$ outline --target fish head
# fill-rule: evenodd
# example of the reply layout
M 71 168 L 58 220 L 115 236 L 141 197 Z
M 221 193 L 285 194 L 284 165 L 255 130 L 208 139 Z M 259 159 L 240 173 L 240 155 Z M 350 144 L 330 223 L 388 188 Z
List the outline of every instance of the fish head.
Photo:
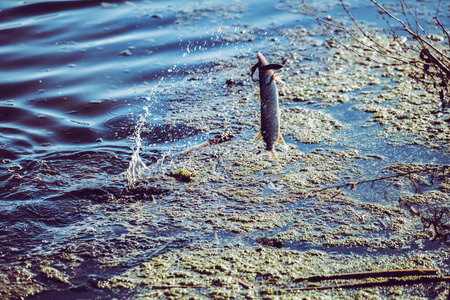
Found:
M 283 66 L 279 64 L 269 64 L 267 60 L 263 55 L 261 52 L 257 52 L 258 63 L 251 67 L 251 76 L 253 79 L 253 75 L 257 68 L 260 72 L 263 71 L 271 71 L 281 69 Z M 269 75 L 272 76 L 274 72 L 270 72 Z
M 268 65 L 268 61 L 267 60 L 263 55 L 262 53 L 258 51 L 257 53 L 258 63 L 259 61 L 259 66 L 262 67 Z

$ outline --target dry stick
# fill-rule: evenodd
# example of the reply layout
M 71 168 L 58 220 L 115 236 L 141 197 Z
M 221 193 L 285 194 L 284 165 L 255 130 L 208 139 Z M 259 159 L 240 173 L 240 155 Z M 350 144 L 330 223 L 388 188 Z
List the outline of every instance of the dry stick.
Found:
M 166 289 L 183 288 L 210 288 L 210 286 L 205 286 L 187 285 L 173 285 L 169 286 L 153 286 L 150 288 L 157 289 Z
M 304 3 L 305 11 L 315 18 L 318 21 L 319 25 L 323 28 L 327 35 L 331 38 L 337 43 L 342 46 L 346 49 L 354 53 L 359 56 L 364 58 L 368 58 L 366 55 L 361 54 L 344 44 L 334 37 L 323 25 L 324 24 L 338 28 L 342 30 L 348 34 L 356 41 L 360 44 L 369 49 L 387 57 L 391 58 L 404 64 L 410 64 L 410 61 L 404 60 L 400 57 L 391 55 L 380 50 L 372 46 L 366 44 L 358 38 L 351 32 L 343 26 L 329 22 L 319 17 L 306 8 L 306 6 Z M 382 63 L 370 57 L 369 59 L 377 63 L 386 65 L 386 63 Z M 416 61 L 414 58 L 407 56 L 405 57 L 412 61 Z M 382 49 L 389 52 L 384 46 Z
M 330 198 L 333 199 L 342 193 L 343 192 L 339 190 Z
M 390 17 L 401 24 L 408 33 L 412 36 L 417 39 L 423 39 L 417 34 L 409 27 L 402 21 L 396 17 L 389 11 L 382 6 L 374 0 L 371 0 L 371 2 L 378 6 L 378 7 Z M 430 46 L 432 46 L 431 44 Z
M 413 179 L 411 178 L 411 174 L 408 174 L 408 178 L 411 182 L 415 189 L 415 193 L 418 194 L 423 194 L 423 193 L 422 189 L 421 189 L 419 184 Z
M 403 22 L 397 18 L 386 9 L 374 0 L 370 0 L 386 13 L 390 17 L 401 24 L 409 34 L 415 38 L 419 43 L 423 49 L 426 49 L 425 44 L 432 49 L 441 56 L 440 59 L 449 61 L 450 58 L 439 50 L 436 47 L 429 37 L 426 32 L 423 28 L 419 23 L 417 19 L 408 6 L 404 0 L 400 0 L 401 4 L 406 7 L 411 15 L 414 19 L 416 24 L 421 30 L 425 35 L 426 39 L 425 39 L 411 29 L 411 25 L 408 23 L 409 27 Z M 353 22 L 364 35 L 384 50 L 392 53 L 392 50 L 389 49 L 380 45 L 373 39 L 364 32 L 359 26 L 345 6 L 342 2 L 342 0 L 340 0 L 344 9 L 351 18 Z M 428 51 L 427 55 L 431 57 L 433 63 L 439 66 L 439 68 L 445 72 L 450 77 L 450 72 L 449 68 L 445 65 L 438 59 L 427 49 Z M 411 60 L 410 64 L 414 62 L 417 63 L 418 61 L 408 56 L 405 56 Z M 403 10 L 403 13 L 408 21 L 406 14 Z M 444 32 L 448 35 L 448 34 L 444 28 Z M 440 22 L 435 18 L 439 24 Z M 378 52 L 382 55 L 384 53 Z
M 405 12 L 405 8 L 406 4 L 403 0 L 398 0 L 398 1 L 400 4 L 402 13 L 405 18 L 406 21 L 408 26 L 411 28 L 412 28 L 411 24 L 408 17 Z M 418 31 L 416 28 L 416 32 Z
M 423 50 L 424 54 L 430 58 L 424 60 L 429 63 L 433 63 L 439 66 L 440 69 L 446 73 L 446 75 L 450 77 L 450 69 L 446 66 L 431 53 L 427 48 L 423 48 L 422 52 Z
M 424 43 L 438 53 L 443 57 L 447 57 L 440 50 L 436 48 L 434 44 L 424 39 L 413 31 L 402 21 L 396 17 L 390 12 L 374 0 L 371 0 L 371 2 L 378 6 L 378 7 L 390 17 L 402 25 L 406 31 L 418 41 Z
M 405 53 L 407 53 L 408 50 L 412 50 L 417 52 L 421 52 L 420 51 L 419 49 L 415 49 L 414 45 L 403 43 L 401 43 L 397 40 L 397 42 L 402 48 Z M 398 37 L 395 33 L 395 31 L 390 24 L 388 20 L 389 19 L 384 18 L 384 17 L 380 12 L 380 15 L 384 21 L 388 24 L 391 34 L 394 38 L 394 40 L 399 39 L 398 38 Z M 404 3 L 401 1 L 403 0 L 399 0 L 400 3 L 402 7 L 402 12 L 405 17 L 407 21 L 409 26 L 411 27 L 411 25 L 407 16 L 406 15 L 404 8 Z M 420 47 L 422 48 L 424 47 L 423 42 L 422 44 L 419 40 Z
M 299 277 L 294 279 L 293 282 L 305 281 L 314 282 L 326 280 L 345 279 L 361 279 L 375 277 L 397 277 L 412 276 L 416 276 L 437 275 L 439 270 L 435 269 L 403 269 L 401 270 L 375 271 L 348 273 L 329 275 L 318 276 L 306 277 Z
M 368 35 L 358 24 L 341 0 L 342 6 L 350 17 L 357 28 L 362 32 L 364 36 L 377 45 L 379 49 L 365 43 L 344 27 L 327 21 L 320 18 L 309 10 L 304 2 L 305 11 L 311 15 L 317 20 L 319 24 L 324 30 L 333 40 L 346 49 L 356 54 L 361 57 L 367 58 L 375 62 L 381 64 L 377 60 L 368 57 L 355 51 L 335 38 L 325 27 L 324 24 L 338 28 L 344 31 L 352 37 L 356 41 L 365 47 L 380 54 L 406 64 L 416 65 L 417 64 L 423 64 L 423 62 L 412 57 L 406 54 L 406 52 L 402 55 L 395 51 L 381 45 Z M 450 77 L 450 68 L 447 67 L 447 63 L 450 61 L 450 57 L 441 52 L 428 37 L 425 39 L 415 32 L 403 22 L 396 17 L 386 9 L 375 1 L 371 0 L 377 6 L 390 17 L 401 24 L 405 29 L 420 45 L 430 59 L 432 63 L 436 65 L 436 66 Z M 402 7 L 406 6 L 408 10 L 415 20 L 416 23 L 426 35 L 425 31 L 419 24 L 417 19 L 403 0 L 401 0 Z M 445 63 L 442 62 L 433 55 L 426 47 L 426 45 L 436 52 Z M 436 85 L 437 84 L 432 75 L 430 75 Z M 404 9 L 402 13 L 406 16 Z M 444 28 L 444 32 L 448 35 Z M 429 63 L 430 61 L 424 60 Z M 388 65 L 385 62 L 384 65 Z
M 345 11 L 349 17 L 350 17 L 354 24 L 364 36 L 374 43 L 380 48 L 383 49 L 383 50 L 395 55 L 400 55 L 394 50 L 392 50 L 384 46 L 379 43 L 369 35 L 362 29 L 349 11 L 345 5 L 342 0 L 340 0 L 342 6 Z M 365 44 L 362 44 L 367 47 L 368 47 L 373 50 L 376 51 L 376 48 L 374 48 Z M 387 54 L 380 52 L 379 51 L 380 54 L 385 55 Z M 408 59 L 412 59 L 411 57 L 407 56 Z
M 447 168 L 450 168 L 450 165 L 442 165 L 444 166 L 439 166 L 420 170 L 410 171 L 403 174 L 399 174 L 373 179 L 357 181 L 347 183 L 340 185 L 326 187 L 319 189 L 314 190 L 315 193 L 320 192 L 324 190 L 331 189 L 337 189 L 345 187 L 349 187 L 352 189 L 354 189 L 356 185 L 364 183 L 372 182 L 373 183 L 376 181 L 380 181 L 393 178 L 397 178 L 403 176 L 408 176 L 411 174 L 421 173 L 422 172 L 437 171 L 441 168 L 444 173 Z
M 430 40 L 429 36 L 420 24 L 417 19 L 415 15 L 414 15 L 409 7 L 405 1 L 406 0 L 400 0 L 400 1 L 402 5 L 403 14 L 408 22 L 408 24 L 411 28 L 412 27 L 410 23 L 409 25 L 409 21 L 407 17 L 405 12 L 404 11 L 403 6 L 405 6 L 408 10 L 411 16 L 414 18 L 416 26 L 422 31 L 427 39 Z
M 295 292 L 313 290 L 341 289 L 348 288 L 364 288 L 382 286 L 388 286 L 401 285 L 414 284 L 435 283 L 445 281 L 450 281 L 450 276 L 443 276 L 441 277 L 425 277 L 414 279 L 390 279 L 384 280 L 359 283 L 340 284 L 328 286 L 314 286 L 303 288 L 296 288 L 286 289 L 283 291 L 290 292 Z
M 220 134 L 217 135 L 213 138 L 207 141 L 195 146 L 183 151 L 179 155 L 178 153 L 179 156 L 188 154 L 203 147 L 205 147 L 211 145 L 222 143 L 230 140 L 233 138 L 233 134 L 230 131 L 226 130 Z
M 239 283 L 243 286 L 248 289 L 250 289 L 254 287 L 254 284 L 248 281 L 243 278 L 238 276 L 234 276 L 235 281 Z
M 335 26 L 335 27 L 345 31 L 348 34 L 356 41 L 360 44 L 367 48 L 380 54 L 391 58 L 395 60 L 399 61 L 404 64 L 408 64 L 408 62 L 399 58 L 400 57 L 395 57 L 387 54 L 377 49 L 372 46 L 366 44 L 354 35 L 348 30 L 344 27 L 333 23 L 328 22 L 318 17 L 316 17 L 317 21 L 318 21 L 320 26 L 324 29 L 328 36 L 332 38 L 333 40 L 346 49 L 350 51 L 363 58 L 368 58 L 367 55 L 359 53 L 354 50 L 348 46 L 344 44 L 335 38 L 320 22 L 322 22 L 326 24 L 331 26 Z M 375 59 L 370 57 L 369 59 L 379 64 L 383 64 L 386 65 L 386 63 L 382 63 Z
M 404 42 L 397 36 L 395 31 L 390 24 L 389 20 L 387 19 L 382 15 L 380 15 L 383 20 L 385 21 L 388 26 L 389 30 L 389 32 L 395 42 L 400 46 L 404 53 L 404 55 L 407 55 L 410 60 L 411 58 L 412 57 L 408 55 L 408 51 L 411 50 L 416 52 L 420 52 L 420 50 L 414 48 L 414 45 L 408 44 Z M 416 60 L 415 63 L 417 63 Z
M 411 214 L 411 215 L 416 216 L 422 217 L 420 216 L 422 216 L 421 212 L 414 208 L 411 204 L 407 203 L 404 203 L 402 198 L 400 196 L 399 201 L 399 202 L 407 207 Z
M 450 37 L 448 32 L 447 29 L 446 31 L 444 27 L 437 17 L 436 15 L 435 17 L 432 18 L 435 19 L 437 23 L 441 28 L 443 32 L 444 33 L 446 34 L 448 42 L 446 43 L 450 44 Z
M 441 3 L 441 0 L 439 0 L 438 3 L 436 10 L 435 17 L 436 19 L 439 12 Z

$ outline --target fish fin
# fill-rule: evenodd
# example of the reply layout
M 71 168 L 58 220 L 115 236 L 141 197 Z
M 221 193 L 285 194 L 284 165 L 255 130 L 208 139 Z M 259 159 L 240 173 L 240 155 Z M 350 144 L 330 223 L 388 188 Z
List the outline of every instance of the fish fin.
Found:
M 265 83 L 267 85 L 273 81 L 276 80 L 282 82 L 284 85 L 284 81 L 283 83 L 280 79 L 277 78 L 282 75 L 280 75 L 282 71 L 281 69 L 278 73 L 274 73 L 270 76 L 266 78 Z M 272 65 L 268 65 L 264 67 L 270 66 Z M 259 68 L 262 70 L 263 67 Z
M 253 141 L 263 141 L 263 137 L 260 129 L 253 139 Z
M 278 74 L 274 74 L 274 79 L 279 83 L 284 84 L 282 85 L 286 86 L 286 83 L 281 79 L 282 75 L 281 76 L 278 72 Z
M 287 146 L 286 142 L 285 142 L 283 137 L 280 132 L 279 134 L 278 132 L 277 142 L 278 142 L 284 146 Z
M 289 148 L 289 146 L 285 141 L 281 134 L 279 132 L 278 136 L 277 141 L 283 148 L 283 152 L 287 151 Z
M 259 69 L 264 71 L 265 70 L 277 70 L 283 68 L 283 65 L 277 64 L 270 64 L 263 66 L 259 67 Z
M 253 80 L 253 76 L 256 70 L 260 65 L 260 62 L 257 63 L 253 66 L 252 66 L 250 70 L 251 72 L 251 77 Z
M 281 115 L 279 107 L 277 107 L 275 112 L 275 116 L 281 117 L 279 116 Z

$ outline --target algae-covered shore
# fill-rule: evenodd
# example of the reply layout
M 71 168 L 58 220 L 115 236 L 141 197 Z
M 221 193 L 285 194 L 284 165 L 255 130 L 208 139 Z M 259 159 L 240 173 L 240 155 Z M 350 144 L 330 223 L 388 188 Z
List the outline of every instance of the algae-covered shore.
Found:
M 450 274 L 450 255 L 447 240 L 450 206 L 449 168 L 439 168 L 449 165 L 450 115 L 440 109 L 441 103 L 438 96 L 426 92 L 422 86 L 406 75 L 408 66 L 394 68 L 371 62 L 329 41 L 318 26 L 273 30 L 263 42 L 264 54 L 271 63 L 283 63 L 283 83 L 279 83 L 282 133 L 288 145 L 276 147 L 276 158 L 262 155 L 262 145 L 251 141 L 259 128 L 259 101 L 257 84 L 249 76 L 249 69 L 255 62 L 255 50 L 215 60 L 214 64 L 198 67 L 177 83 L 162 83 L 148 94 L 147 113 L 155 109 L 155 99 L 168 99 L 168 113 L 162 118 L 167 127 L 181 126 L 199 134 L 202 141 L 226 130 L 233 132 L 233 140 L 201 148 L 183 156 L 172 155 L 201 142 L 193 138 L 187 143 L 163 151 L 145 141 L 153 129 L 144 123 L 137 129 L 138 143 L 127 175 L 125 168 L 103 186 L 92 188 L 91 193 L 80 200 L 83 205 L 79 212 L 83 219 L 67 228 L 67 235 L 60 240 L 43 242 L 42 246 L 16 258 L 16 263 L 1 267 L 0 298 L 44 297 L 63 289 L 70 297 L 140 299 L 407 299 L 447 299 L 450 290 L 445 282 L 359 288 L 303 291 L 295 289 L 309 286 L 309 282 L 294 282 L 294 278 L 355 272 L 406 269 L 438 269 L 440 275 Z M 249 40 L 249 33 L 231 31 L 222 33 L 229 40 Z M 379 43 L 392 43 L 390 36 L 373 31 Z M 316 284 L 326 285 L 361 282 L 355 280 L 331 280 Z M 356 183 L 345 188 L 335 188 L 350 182 Z

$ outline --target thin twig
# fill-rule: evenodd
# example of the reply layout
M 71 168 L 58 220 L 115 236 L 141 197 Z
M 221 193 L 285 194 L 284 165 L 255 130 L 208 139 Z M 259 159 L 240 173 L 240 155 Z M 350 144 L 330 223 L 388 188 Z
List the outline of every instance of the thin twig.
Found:
M 362 29 L 347 8 L 344 3 L 343 0 L 340 0 L 342 6 L 345 11 L 351 19 L 352 20 L 354 24 L 364 36 L 374 43 L 380 48 L 378 49 L 366 44 L 362 44 L 365 46 L 383 55 L 387 55 L 387 54 L 380 51 L 379 49 L 383 49 L 385 51 L 389 52 L 389 53 L 398 55 L 398 53 L 394 50 L 387 48 L 380 44 L 373 38 Z M 389 57 L 397 59 L 397 57 L 391 56 L 389 56 Z M 412 59 L 411 57 L 407 57 L 408 59 Z M 357 41 L 361 43 L 363 42 Z
M 314 286 L 302 288 L 293 288 L 283 290 L 289 292 L 296 292 L 312 290 L 342 289 L 357 288 L 364 288 L 382 286 L 393 286 L 402 285 L 415 284 L 434 283 L 446 281 L 446 282 L 450 281 L 450 276 L 443 276 L 441 277 L 423 277 L 415 279 L 391 279 L 375 281 L 366 282 L 358 283 L 340 284 L 327 286 Z
M 377 2 L 375 0 L 371 0 L 371 2 L 378 6 L 378 7 L 390 17 L 402 25 L 407 32 L 415 39 L 420 43 L 424 43 L 442 56 L 442 57 L 446 57 L 447 56 L 440 51 L 440 50 L 435 47 L 434 43 L 431 42 L 426 40 L 416 33 L 410 28 L 402 21 L 396 17 L 389 11 Z
M 431 37 L 420 24 L 415 14 L 407 4 L 405 0 L 398 0 L 401 6 L 401 11 L 406 21 L 403 21 L 375 0 L 370 1 L 379 8 L 379 13 L 389 28 L 389 32 L 397 46 L 384 45 L 368 32 L 363 29 L 350 12 L 343 0 L 340 0 L 341 6 L 350 18 L 356 29 L 348 29 L 341 25 L 326 20 L 321 18 L 312 12 L 302 0 L 304 11 L 311 15 L 318 23 L 329 37 L 336 43 L 344 48 L 360 57 L 384 66 L 406 65 L 410 65 L 412 69 L 408 72 L 408 76 L 417 82 L 422 83 L 428 92 L 432 94 L 439 93 L 443 113 L 448 104 L 446 98 L 449 93 L 450 71 L 450 57 L 447 49 L 438 47 L 433 41 Z M 416 43 L 406 43 L 402 42 L 390 24 L 389 18 L 399 23 Z M 362 53 L 358 52 L 352 45 L 347 45 L 342 41 L 335 37 L 330 31 L 330 27 L 336 28 L 347 34 L 363 51 Z M 437 18 L 439 7 L 434 18 L 446 36 L 450 46 L 450 35 L 439 20 Z M 416 26 L 416 30 L 413 29 L 414 23 L 410 22 L 410 18 L 413 18 Z M 388 58 L 392 60 L 381 62 L 382 58 Z M 376 57 L 372 54 L 379 54 L 381 58 Z M 367 51 L 373 51 L 369 53 L 363 53 Z M 418 34 L 423 32 L 424 35 Z
M 344 44 L 332 35 L 329 31 L 323 24 L 338 28 L 347 33 L 350 37 L 356 41 L 361 45 L 384 56 L 391 58 L 404 64 L 410 64 L 410 61 L 402 59 L 401 57 L 388 54 L 372 46 L 365 43 L 357 37 L 349 30 L 343 26 L 333 23 L 327 21 L 319 17 L 312 12 L 306 8 L 306 5 L 303 1 L 305 11 L 315 18 L 319 24 L 324 30 L 329 37 L 334 41 L 348 50 L 363 58 L 369 58 L 365 55 L 359 53 L 353 49 Z M 385 64 L 387 63 L 382 63 L 370 57 L 369 59 L 379 64 Z M 392 51 L 383 47 L 381 48 L 387 52 Z M 412 61 L 417 61 L 411 57 L 406 57 Z
M 356 185 L 357 185 L 370 182 L 373 183 L 377 181 L 381 181 L 389 179 L 396 178 L 404 176 L 408 176 L 412 174 L 420 173 L 425 172 L 436 172 L 440 170 L 444 173 L 447 168 L 450 168 L 450 165 L 442 165 L 444 166 L 439 166 L 428 168 L 427 168 L 420 170 L 409 171 L 405 173 L 398 174 L 372 179 L 364 180 L 349 182 L 344 184 L 332 186 L 324 187 L 319 189 L 315 189 L 314 192 L 319 192 L 330 189 L 339 189 L 341 188 L 350 187 L 350 189 L 354 189 Z
M 439 270 L 437 269 L 403 269 L 399 270 L 375 271 L 348 273 L 338 274 L 317 276 L 305 277 L 299 277 L 292 280 L 295 282 L 304 281 L 315 282 L 327 280 L 344 279 L 359 279 L 379 277 L 393 277 L 416 276 L 424 276 L 437 275 Z
M 405 6 L 415 21 L 416 26 L 424 33 L 425 37 L 427 37 L 429 40 L 428 36 L 429 36 L 420 24 L 417 19 L 415 15 L 411 10 L 405 1 L 406 0 L 400 0 L 400 1 L 402 4 L 402 10 L 404 5 Z M 404 15 L 407 20 L 408 20 L 408 19 L 405 12 Z M 408 21 L 408 23 L 410 27 L 412 27 L 411 26 Z
M 250 289 L 254 287 L 254 284 L 248 281 L 243 278 L 238 276 L 234 276 L 234 279 L 243 286 L 248 289 Z
M 433 17 L 433 18 L 441 28 L 444 34 L 446 34 L 447 38 L 447 43 L 450 44 L 450 37 L 448 32 L 443 25 L 439 20 L 437 17 Z
M 196 289 L 205 288 L 209 288 L 212 286 L 205 286 L 187 285 L 170 285 L 166 286 L 152 286 L 153 289 L 167 289 L 184 288 L 198 288 Z
M 217 135 L 213 138 L 207 141 L 195 146 L 188 149 L 178 154 L 179 156 L 186 155 L 190 153 L 203 147 L 204 147 L 225 142 L 230 140 L 233 138 L 233 134 L 230 131 L 226 130 L 220 134 Z

